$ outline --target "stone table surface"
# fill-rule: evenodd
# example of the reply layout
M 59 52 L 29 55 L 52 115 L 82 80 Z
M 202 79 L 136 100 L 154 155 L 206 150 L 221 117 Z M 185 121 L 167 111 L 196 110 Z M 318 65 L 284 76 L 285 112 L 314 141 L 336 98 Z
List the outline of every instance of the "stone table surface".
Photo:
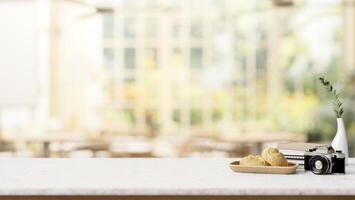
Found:
M 224 158 L 210 158 L 206 159 L 196 158 L 183 159 L 179 158 L 174 159 L 140 158 L 109 158 L 105 159 L 97 158 L 93 159 L 77 158 L 48 159 L 44 158 L 1 158 L 0 163 L 0 195 L 202 195 L 303 195 L 355 195 L 355 158 L 350 158 L 346 174 L 326 175 L 315 175 L 310 172 L 305 172 L 301 166 L 295 174 L 287 175 L 258 174 L 236 173 L 229 169 L 228 163 L 236 159 Z

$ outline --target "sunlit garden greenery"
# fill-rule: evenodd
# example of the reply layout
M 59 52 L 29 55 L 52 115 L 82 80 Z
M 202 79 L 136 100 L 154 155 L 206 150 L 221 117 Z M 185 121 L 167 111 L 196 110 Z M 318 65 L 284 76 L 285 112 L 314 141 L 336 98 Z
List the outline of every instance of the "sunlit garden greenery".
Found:
M 140 109 L 144 116 L 149 110 L 156 131 L 159 132 L 163 122 L 160 110 L 162 105 L 168 104 L 172 124 L 170 128 L 178 130 L 183 123 L 183 115 L 187 113 L 188 122 L 192 128 L 205 126 L 212 128 L 227 126 L 232 131 L 238 134 L 242 132 L 275 132 L 279 131 L 292 132 L 306 135 L 310 142 L 330 142 L 336 131 L 336 117 L 333 112 L 331 101 L 318 80 L 318 76 L 325 76 L 333 82 L 343 101 L 345 123 L 349 137 L 351 152 L 355 156 L 355 79 L 355 75 L 345 71 L 341 64 L 342 30 L 341 0 L 315 8 L 314 1 L 295 1 L 294 7 L 277 8 L 268 1 L 219 1 L 214 4 L 206 4 L 207 13 L 196 12 L 191 17 L 191 40 L 194 46 L 185 47 L 185 55 L 180 45 L 167 48 L 171 55 L 165 58 L 167 65 L 159 66 L 159 49 L 149 51 L 148 58 L 143 58 L 143 68 L 132 82 L 126 83 L 123 94 L 124 98 L 131 103 L 124 109 L 114 111 L 109 109 L 103 113 L 104 118 L 112 123 L 133 127 L 137 122 L 136 111 Z M 202 21 L 212 30 L 208 39 L 203 38 L 202 29 L 196 21 Z M 209 63 L 204 66 L 202 56 L 206 48 L 210 54 Z M 270 44 L 269 37 L 274 37 L 275 44 Z M 274 24 L 278 15 L 278 27 Z M 271 94 L 274 88 L 277 88 L 276 94 Z M 273 10 L 277 15 L 269 15 Z M 271 69 L 278 73 L 270 74 Z M 269 82 L 276 79 L 276 83 Z M 162 95 L 165 86 L 166 92 Z

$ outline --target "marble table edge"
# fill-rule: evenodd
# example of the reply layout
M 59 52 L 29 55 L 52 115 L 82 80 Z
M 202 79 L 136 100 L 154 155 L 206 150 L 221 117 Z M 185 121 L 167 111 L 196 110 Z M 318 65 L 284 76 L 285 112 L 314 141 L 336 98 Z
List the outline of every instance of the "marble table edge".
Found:
M 202 189 L 182 189 L 178 190 L 164 189 L 151 189 L 147 188 L 141 189 L 89 189 L 85 188 L 79 189 L 64 188 L 60 189 L 38 189 L 30 188 L 26 189 L 25 188 L 21 189 L 0 189 L 0 196 L 30 196 L 34 195 L 43 196 L 109 196 L 170 196 L 238 196 L 327 196 L 331 195 L 340 196 L 355 196 L 355 189 L 320 189 L 306 190 L 294 188 L 286 189 L 282 191 L 275 189 L 271 190 L 269 189 L 262 189 L 258 188 L 250 189 L 222 189 L 218 188 Z

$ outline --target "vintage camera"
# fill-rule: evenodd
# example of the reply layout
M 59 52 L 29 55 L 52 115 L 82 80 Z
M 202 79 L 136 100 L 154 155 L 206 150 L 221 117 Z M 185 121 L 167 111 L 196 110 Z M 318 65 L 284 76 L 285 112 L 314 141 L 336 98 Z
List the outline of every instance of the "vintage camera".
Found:
M 331 146 L 327 145 L 323 146 L 320 146 L 307 150 L 304 155 L 304 166 L 305 170 L 310 170 L 315 174 L 319 175 L 323 174 L 340 173 L 345 173 L 345 154 L 344 154 L 340 151 L 335 151 Z

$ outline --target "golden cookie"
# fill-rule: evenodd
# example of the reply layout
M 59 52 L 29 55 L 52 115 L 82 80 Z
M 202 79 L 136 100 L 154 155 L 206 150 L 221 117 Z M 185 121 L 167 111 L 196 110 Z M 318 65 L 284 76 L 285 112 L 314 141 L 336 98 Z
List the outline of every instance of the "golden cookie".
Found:
M 262 153 L 262 158 L 268 163 L 272 166 L 287 166 L 288 164 L 288 163 L 283 154 L 279 152 L 279 150 L 275 148 L 266 148 Z
M 247 155 L 249 156 L 243 157 L 240 161 L 240 165 L 247 166 L 268 166 L 267 162 L 260 156 L 251 155 Z

